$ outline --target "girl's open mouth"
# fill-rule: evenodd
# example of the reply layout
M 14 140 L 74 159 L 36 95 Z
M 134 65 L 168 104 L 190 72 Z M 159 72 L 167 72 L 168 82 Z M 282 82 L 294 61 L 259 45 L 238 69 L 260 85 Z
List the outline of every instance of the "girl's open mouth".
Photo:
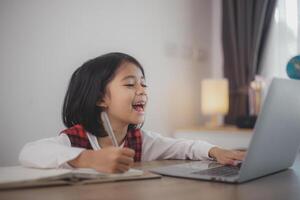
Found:
M 136 102 L 138 103 L 134 103 L 132 106 L 135 111 L 139 113 L 144 113 L 145 102 Z

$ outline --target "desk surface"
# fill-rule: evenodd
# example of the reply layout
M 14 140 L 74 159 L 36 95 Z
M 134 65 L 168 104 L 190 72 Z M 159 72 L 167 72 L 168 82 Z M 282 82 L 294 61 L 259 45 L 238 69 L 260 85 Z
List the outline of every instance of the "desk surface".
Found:
M 212 182 L 166 177 L 159 179 L 107 183 L 77 186 L 44 187 L 38 188 L 0 191 L 0 200 L 15 200 L 19 199 L 26 200 L 42 200 L 76 200 L 83 199 L 96 200 L 103 199 L 108 200 L 113 199 L 132 200 L 136 199 L 141 200 L 149 200 L 170 199 L 174 200 L 211 199 L 228 199 L 232 200 L 239 199 L 248 200 L 270 199 L 274 200 L 279 199 L 300 199 L 300 154 L 292 168 L 276 174 L 258 179 L 238 185 L 222 183 Z M 136 164 L 136 168 L 147 169 L 153 167 L 178 163 L 189 162 L 187 161 L 156 161 Z

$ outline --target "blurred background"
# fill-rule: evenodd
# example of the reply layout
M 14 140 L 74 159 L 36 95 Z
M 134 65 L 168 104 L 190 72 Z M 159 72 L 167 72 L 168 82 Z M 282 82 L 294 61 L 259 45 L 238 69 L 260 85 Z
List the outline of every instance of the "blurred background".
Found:
M 43 138 L 56 136 L 64 127 L 61 118 L 61 111 L 63 100 L 70 77 L 74 70 L 87 60 L 105 53 L 116 51 L 130 54 L 140 61 L 145 70 L 147 83 L 149 87 L 149 101 L 144 128 L 169 136 L 177 129 L 198 126 L 204 123 L 206 116 L 201 113 L 201 81 L 207 78 L 218 79 L 224 77 L 223 68 L 222 35 L 222 0 L 214 0 L 89 0 L 85 1 L 75 0 L 0 0 L 0 126 L 1 130 L 0 151 L 0 166 L 13 165 L 18 163 L 18 154 L 24 144 L 31 141 Z M 267 80 L 274 76 L 285 77 L 285 64 L 289 58 L 299 52 L 299 15 L 299 0 L 279 0 L 272 17 L 269 36 L 266 42 L 266 48 L 262 62 L 261 75 Z

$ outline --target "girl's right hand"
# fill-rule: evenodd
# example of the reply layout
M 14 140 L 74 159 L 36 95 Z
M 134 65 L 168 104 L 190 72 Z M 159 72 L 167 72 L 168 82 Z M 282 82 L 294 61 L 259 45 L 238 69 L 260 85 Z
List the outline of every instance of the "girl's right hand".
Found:
M 86 150 L 81 153 L 77 158 L 68 162 L 71 165 L 75 167 L 86 168 L 92 168 L 100 172 L 113 173 L 122 173 L 128 171 L 132 166 L 134 162 L 134 157 L 135 153 L 134 150 L 128 148 L 124 148 L 114 147 L 110 146 L 110 147 L 103 148 L 99 150 Z

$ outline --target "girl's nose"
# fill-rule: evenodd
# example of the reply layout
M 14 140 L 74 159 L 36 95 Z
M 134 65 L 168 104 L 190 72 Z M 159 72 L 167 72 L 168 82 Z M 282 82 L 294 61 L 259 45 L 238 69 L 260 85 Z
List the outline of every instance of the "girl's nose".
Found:
M 140 84 L 137 88 L 136 93 L 138 95 L 146 95 L 147 94 L 146 89 L 146 88 L 141 85 Z

